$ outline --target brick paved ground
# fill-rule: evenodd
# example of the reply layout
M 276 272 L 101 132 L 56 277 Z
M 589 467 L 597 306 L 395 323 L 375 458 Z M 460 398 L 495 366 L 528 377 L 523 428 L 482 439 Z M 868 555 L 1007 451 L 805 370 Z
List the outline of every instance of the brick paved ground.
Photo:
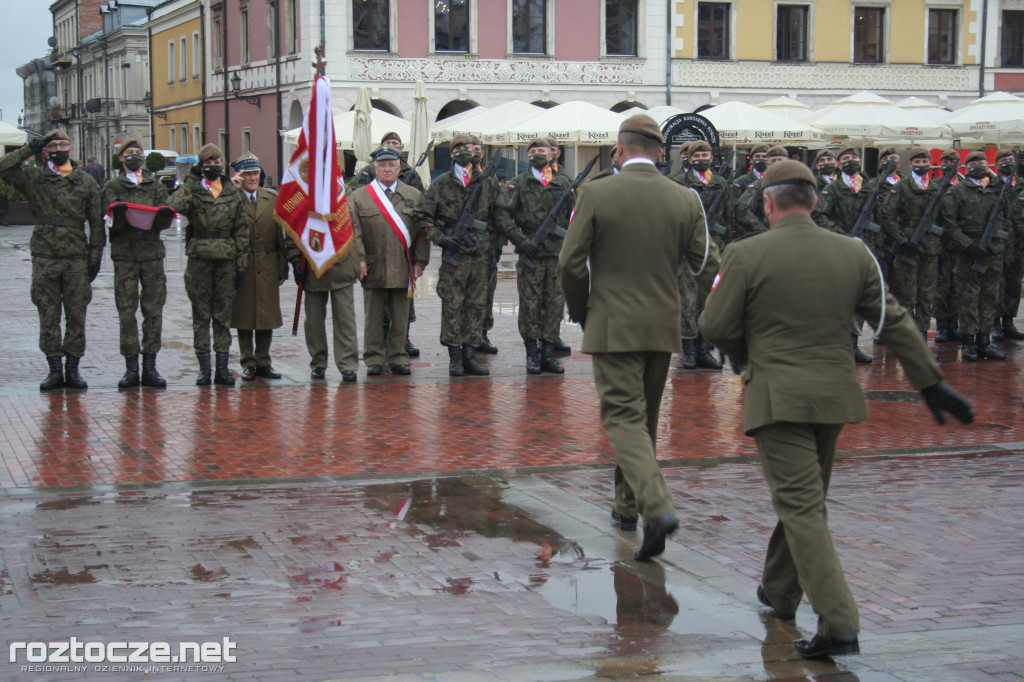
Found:
M 727 373 L 672 370 L 658 445 L 683 523 L 663 562 L 641 565 L 629 560 L 638 534 L 614 532 L 606 522 L 611 456 L 600 428 L 589 360 L 575 353 L 565 360 L 566 377 L 525 377 L 515 321 L 515 282 L 506 256 L 496 304 L 498 356 L 486 358 L 492 377 L 450 380 L 437 338 L 439 307 L 427 271 L 412 337 L 425 351 L 411 378 L 387 377 L 343 386 L 333 366 L 326 386 L 310 386 L 303 337 L 277 336 L 273 362 L 286 378 L 229 388 L 197 389 L 177 243 L 168 243 L 169 292 L 161 370 L 171 383 L 167 390 L 117 391 L 121 370 L 109 259 L 97 282 L 89 316 L 89 351 L 82 365 L 91 390 L 39 394 L 45 363 L 36 346 L 36 313 L 28 302 L 27 228 L 0 229 L 0 305 L 6 330 L 0 356 L 0 627 L 9 641 L 234 640 L 239 658 L 220 673 L 152 673 L 156 679 L 354 679 L 569 679 L 658 675 L 660 679 L 1007 680 L 1024 675 L 1020 493 L 1024 477 L 1020 377 L 1024 346 L 1005 343 L 1011 362 L 960 364 L 954 346 L 939 347 L 949 381 L 969 395 L 979 412 L 976 425 L 936 427 L 886 351 L 861 341 L 877 362 L 859 370 L 869 397 L 870 422 L 844 430 L 830 505 L 833 533 L 862 614 L 864 655 L 812 664 L 794 660 L 791 640 L 815 628 L 806 605 L 793 628 L 760 614 L 751 603 L 763 547 L 774 520 L 751 442 L 740 433 L 741 382 Z M 43 673 L 5 663 L 0 679 L 107 679 L 103 673 Z M 563 338 L 578 347 L 580 332 L 567 323 Z M 294 283 L 284 286 L 285 309 L 294 301 Z

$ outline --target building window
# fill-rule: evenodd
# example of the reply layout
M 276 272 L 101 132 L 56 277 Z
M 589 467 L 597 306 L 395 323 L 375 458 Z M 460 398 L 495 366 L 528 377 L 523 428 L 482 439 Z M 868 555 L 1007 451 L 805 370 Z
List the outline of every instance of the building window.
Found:
M 202 146 L 202 141 L 200 132 L 200 128 L 198 124 L 193 124 L 193 148 L 192 153 L 197 155 L 199 150 Z
M 513 22 L 513 49 L 514 53 L 537 54 L 546 54 L 546 0 L 513 0 L 512 10 Z
M 225 156 L 224 158 L 229 158 L 228 156 L 230 153 L 228 147 L 228 137 L 226 132 L 223 128 L 218 131 L 218 146 L 222 151 Z
M 179 40 L 179 58 L 180 60 L 178 77 L 180 81 L 185 81 L 187 78 L 187 55 L 188 57 L 186 37 L 181 36 Z
M 211 47 L 213 66 L 214 71 L 218 71 L 223 68 L 222 51 L 222 36 L 223 38 L 221 16 L 218 12 L 213 14 L 211 24 Z
M 242 133 L 242 153 L 243 155 L 251 151 L 251 130 L 247 128 L 243 128 Z
M 854 63 L 882 63 L 884 59 L 883 31 L 884 27 L 884 9 L 872 7 L 854 7 L 854 52 L 853 59 Z
M 434 4 L 435 22 L 435 51 L 469 52 L 469 0 L 435 0 Z
M 808 60 L 808 51 L 807 47 L 809 6 L 805 5 L 779 5 L 777 9 L 777 24 L 776 59 L 781 61 L 804 62 Z
M 193 78 L 198 78 L 200 74 L 201 54 L 201 43 L 198 31 L 192 33 L 192 57 L 193 61 L 192 74 Z
M 293 55 L 297 53 L 297 48 L 298 44 L 297 37 L 297 28 L 298 24 L 297 17 L 297 0 L 285 0 L 285 50 L 288 55 Z
M 353 0 L 352 6 L 354 49 L 359 50 L 373 50 L 386 51 L 390 49 L 389 21 L 390 10 L 388 0 Z
M 188 144 L 189 140 L 188 131 L 188 124 L 182 123 L 179 127 L 179 132 L 180 150 L 175 150 L 181 155 L 186 155 L 188 152 Z
M 168 128 L 169 133 L 169 137 L 168 150 L 177 152 L 176 139 L 176 129 L 172 126 Z
M 636 0 L 606 0 L 606 54 L 618 56 L 636 56 L 638 39 L 638 10 Z
M 928 38 L 928 64 L 944 64 L 951 65 L 956 63 L 956 36 L 957 10 L 929 9 Z
M 1003 12 L 1001 51 L 1001 66 L 1006 67 L 1024 67 L 1024 11 L 1014 11 L 1008 10 Z
M 697 31 L 697 45 L 698 59 L 728 59 L 730 55 L 730 30 L 729 23 L 731 7 L 730 3 L 700 2 L 698 6 Z
M 175 43 L 173 40 L 168 42 L 168 83 L 173 84 L 175 80 L 176 57 L 175 52 Z
M 276 2 L 268 2 L 266 14 L 267 18 L 267 30 L 268 58 L 273 59 L 278 56 L 278 43 L 275 18 L 276 14 Z
M 243 7 L 240 11 L 240 19 L 239 23 L 241 54 L 241 64 L 248 64 L 250 60 L 249 45 L 250 34 L 249 25 L 249 15 L 247 7 Z

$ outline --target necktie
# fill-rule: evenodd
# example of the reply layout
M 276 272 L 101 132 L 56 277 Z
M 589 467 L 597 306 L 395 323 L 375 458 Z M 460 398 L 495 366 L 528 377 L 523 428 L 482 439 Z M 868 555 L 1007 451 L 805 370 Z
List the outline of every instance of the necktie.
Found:
M 385 188 L 385 193 L 388 199 L 392 199 L 394 192 L 389 188 Z
M 253 206 L 255 207 L 257 203 L 257 197 L 255 193 L 251 195 L 250 196 L 250 200 Z

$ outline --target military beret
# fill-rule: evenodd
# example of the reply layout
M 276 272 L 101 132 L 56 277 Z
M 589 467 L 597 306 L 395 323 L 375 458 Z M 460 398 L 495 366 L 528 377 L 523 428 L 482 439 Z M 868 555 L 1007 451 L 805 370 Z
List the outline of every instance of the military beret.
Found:
M 222 152 L 219 147 L 211 143 L 207 143 L 199 150 L 198 157 L 199 163 L 204 163 L 210 159 L 219 158 L 223 156 Z
M 898 150 L 893 146 L 889 146 L 880 151 L 879 154 L 880 157 L 884 157 L 889 156 L 894 154 L 898 154 Z
M 773 146 L 769 148 L 766 154 L 767 157 L 788 157 L 789 155 L 787 149 L 783 146 Z
M 1014 152 L 1009 149 L 1000 149 L 995 153 L 994 160 L 997 164 L 1002 158 L 1007 157 L 1014 157 Z
M 70 140 L 67 134 L 61 129 L 52 129 L 44 136 L 43 143 L 44 147 L 52 142 L 56 140 Z
M 469 146 L 473 144 L 472 139 L 469 135 L 463 134 L 458 134 L 454 136 L 450 146 L 453 149 L 460 146 Z
M 908 160 L 912 160 L 918 158 L 930 158 L 929 150 L 923 147 L 915 147 L 910 150 L 908 156 Z
M 750 155 L 752 156 L 759 153 L 767 153 L 770 149 L 769 145 L 764 143 L 760 143 L 753 146 L 750 151 Z
M 712 150 L 711 145 L 705 141 L 701 140 L 690 143 L 689 154 L 691 155 L 697 152 L 705 151 L 710 153 Z
M 550 147 L 549 139 L 541 137 L 534 137 L 530 142 L 528 146 L 527 151 L 528 151 L 536 147 Z
M 557 140 L 553 137 L 546 137 L 547 145 L 552 148 L 558 147 L 559 146 Z
M 820 150 L 815 157 L 815 163 L 819 162 L 822 158 L 827 156 L 835 159 L 835 152 L 830 148 L 825 148 Z
M 388 146 L 386 146 L 377 151 L 373 158 L 375 162 L 390 160 L 401 161 L 401 156 L 398 151 Z
M 965 164 L 970 163 L 974 161 L 987 161 L 987 156 L 985 152 L 981 151 L 973 151 L 967 155 L 965 160 Z
M 250 152 L 248 152 L 231 163 L 233 169 L 240 173 L 255 171 L 257 172 L 261 170 L 258 158 Z
M 626 133 L 632 133 L 646 138 L 653 141 L 657 141 L 660 144 L 663 140 L 661 129 L 653 118 L 646 114 L 640 113 L 631 116 L 622 122 L 618 130 L 619 134 Z
M 136 138 L 127 138 L 120 143 L 118 147 L 117 153 L 119 155 L 128 149 L 134 147 L 143 150 L 142 146 Z
M 776 185 L 805 183 L 817 188 L 817 183 L 810 169 L 804 164 L 795 160 L 787 159 L 770 165 L 761 180 L 763 190 Z
M 471 137 L 470 135 L 471 143 L 473 146 L 482 145 L 482 142 L 480 138 L 474 135 L 472 135 Z
M 397 140 L 401 145 L 402 141 L 397 132 L 388 132 L 380 139 L 380 144 L 383 145 L 389 140 Z
M 693 143 L 693 141 L 688 141 L 679 146 L 679 156 L 688 156 Z
M 860 158 L 860 152 L 858 148 L 850 146 L 846 146 L 841 149 L 837 155 L 837 160 L 845 155 L 854 155 Z
M 941 154 L 940 160 L 956 160 L 958 163 L 960 160 L 960 155 L 958 149 L 948 149 Z

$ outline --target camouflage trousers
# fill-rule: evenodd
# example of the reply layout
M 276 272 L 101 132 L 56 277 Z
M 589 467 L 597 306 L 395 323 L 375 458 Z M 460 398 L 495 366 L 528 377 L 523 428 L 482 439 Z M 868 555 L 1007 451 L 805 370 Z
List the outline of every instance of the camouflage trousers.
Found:
M 517 263 L 517 281 L 519 297 L 518 327 L 522 339 L 540 339 L 554 343 L 560 336 L 560 325 L 564 315 L 564 298 L 557 276 L 558 258 L 540 257 L 533 260 L 536 267 L 532 269 L 525 265 L 521 261 Z
M 1021 252 L 1021 245 L 1016 243 L 1007 244 L 1004 254 L 1004 264 L 1003 277 L 1001 281 L 1001 290 L 999 314 L 1002 316 L 1015 317 L 1019 309 L 1022 293 L 1022 277 L 1024 277 L 1024 259 Z
M 898 255 L 893 261 L 893 268 L 891 278 L 891 286 L 894 296 L 912 315 L 919 331 L 928 331 L 934 311 L 934 301 L 938 275 L 938 256 L 918 255 L 916 265 L 911 265 L 905 262 Z
M 699 333 L 698 317 L 703 307 L 703 302 L 698 301 L 698 288 L 694 279 L 684 263 L 678 274 L 678 281 L 681 304 L 680 314 L 681 328 L 681 340 L 692 340 L 697 338 Z
M 120 327 L 120 353 L 128 358 L 140 354 L 140 346 L 136 311 L 141 307 L 143 317 L 141 354 L 155 354 L 161 349 L 162 311 L 167 297 L 166 280 L 162 258 L 144 261 L 114 260 L 114 292 Z
M 480 256 L 461 254 L 458 256 L 459 264 L 455 266 L 442 262 L 439 272 L 437 292 L 442 302 L 442 313 L 440 337 L 440 344 L 447 346 L 459 346 L 465 344 L 475 347 L 481 344 L 487 294 L 488 270 L 488 255 Z
M 501 252 L 499 248 L 496 257 L 489 260 L 487 295 L 483 331 L 486 332 L 492 329 L 494 325 L 493 302 L 496 289 L 498 268 L 498 261 Z
M 83 356 L 86 348 L 85 331 L 86 311 L 92 296 L 92 288 L 89 281 L 87 259 L 51 258 L 32 256 L 32 278 L 30 288 L 30 299 L 38 310 L 40 330 L 39 339 L 39 349 L 47 356 L 70 355 L 76 357 Z M 65 330 L 62 342 L 60 326 L 62 311 L 65 317 Z
M 974 261 L 967 256 L 966 252 L 959 252 L 957 256 L 954 276 L 957 283 L 956 292 L 957 312 L 961 333 L 966 334 L 989 333 L 998 313 L 999 284 L 1002 277 L 1002 254 L 993 255 L 979 262 L 985 267 L 983 274 L 972 269 Z
M 229 352 L 231 345 L 230 323 L 235 293 L 235 260 L 211 260 L 189 257 L 184 276 L 186 292 L 191 302 L 192 308 L 194 340 L 194 348 L 197 353 L 207 353 L 211 350 L 210 335 L 211 323 L 213 332 L 213 351 L 218 352 Z
M 954 275 L 956 259 L 956 253 L 945 249 L 938 260 L 936 289 L 934 299 L 934 315 L 936 319 L 953 319 L 957 317 L 954 287 Z

